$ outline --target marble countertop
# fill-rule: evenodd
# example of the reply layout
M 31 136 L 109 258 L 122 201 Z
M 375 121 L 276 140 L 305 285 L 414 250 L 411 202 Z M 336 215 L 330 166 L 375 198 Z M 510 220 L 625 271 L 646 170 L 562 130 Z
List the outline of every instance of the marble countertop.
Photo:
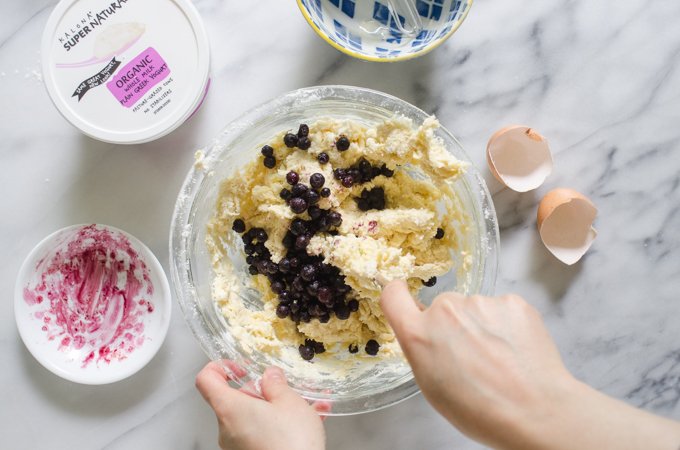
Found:
M 13 285 L 23 259 L 42 238 L 64 226 L 91 221 L 122 228 L 146 243 L 168 271 L 168 234 L 175 198 L 195 153 L 228 123 L 248 108 L 284 92 L 311 85 L 342 84 L 362 86 L 393 94 L 433 114 L 460 140 L 487 180 L 497 210 L 501 232 L 501 254 L 497 293 L 515 292 L 540 309 L 569 369 L 579 378 L 610 395 L 659 414 L 680 420 L 680 79 L 680 2 L 477 0 L 462 27 L 447 42 L 422 58 L 394 64 L 360 62 L 329 47 L 306 23 L 293 0 L 261 0 L 255 20 L 252 2 L 198 0 L 194 2 L 204 19 L 212 46 L 212 86 L 207 100 L 196 116 L 170 135 L 149 144 L 125 147 L 98 142 L 82 135 L 62 118 L 50 101 L 41 78 L 39 47 L 42 32 L 55 0 L 0 1 L 0 251 L 5 261 L 0 269 L 0 287 L 4 297 L 0 309 L 0 448 L 72 449 L 217 448 L 215 418 L 194 387 L 194 376 L 208 361 L 185 324 L 176 300 L 168 337 L 156 357 L 139 373 L 121 382 L 101 387 L 76 385 L 52 375 L 30 356 L 19 336 L 13 317 Z M 421 395 L 387 409 L 360 416 L 332 418 L 326 421 L 329 449 L 481 449 L 438 416 Z M 571 187 L 588 196 L 601 211 L 594 225 L 600 234 L 588 254 L 573 267 L 560 263 L 542 246 L 534 221 L 539 198 L 555 187 Z M 486 142 L 497 129 L 510 124 L 529 124 L 548 138 L 555 158 L 555 171 L 537 191 L 520 195 L 501 186 L 492 176 L 485 163 Z

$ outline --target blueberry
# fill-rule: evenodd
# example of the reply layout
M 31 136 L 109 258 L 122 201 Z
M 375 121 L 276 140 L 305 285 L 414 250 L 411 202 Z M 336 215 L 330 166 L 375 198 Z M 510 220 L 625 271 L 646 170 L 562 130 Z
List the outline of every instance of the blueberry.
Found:
M 268 273 L 267 276 L 268 281 L 271 283 L 278 281 L 281 281 L 281 274 L 277 272 L 278 273 L 272 274 Z
M 363 175 L 362 177 L 362 172 L 358 169 L 351 169 L 351 171 L 350 173 L 356 183 L 358 183 L 362 181 Z
M 235 219 L 232 226 L 232 230 L 233 230 L 238 233 L 243 233 L 247 227 L 242 219 Z
M 285 273 L 289 272 L 291 268 L 290 259 L 289 259 L 285 257 L 280 260 L 280 261 L 278 265 L 279 267 L 279 271 L 283 273 Z
M 309 234 L 312 236 L 316 234 L 319 231 L 320 227 L 318 220 L 313 220 L 313 219 L 306 222 L 309 231 L 308 235 Z M 310 207 L 311 208 L 314 206 Z M 310 216 L 311 218 L 311 213 Z
M 252 265 L 253 264 L 253 260 L 255 257 L 251 255 L 252 256 L 247 256 L 246 258 L 246 262 L 248 265 Z
M 321 342 L 316 342 L 315 345 L 314 349 L 316 354 L 320 354 L 325 352 L 325 348 L 323 343 Z
M 328 188 L 324 188 L 320 190 L 320 195 L 322 198 L 326 198 L 330 197 L 331 194 L 331 190 Z
M 327 164 L 329 161 L 329 156 L 328 154 L 324 152 L 325 153 L 320 153 L 317 158 L 319 163 L 323 165 Z
M 266 242 L 268 238 L 268 236 L 265 230 L 261 228 L 257 229 L 256 238 L 257 239 L 259 243 L 264 242 Z
M 272 147 L 268 145 L 264 145 L 261 150 L 262 155 L 266 157 L 273 156 L 273 149 Z
M 317 189 L 323 187 L 323 186 L 325 182 L 325 177 L 320 173 L 316 173 L 310 176 L 310 183 L 312 187 Z
M 291 171 L 286 175 L 286 179 L 289 185 L 296 185 L 299 181 L 299 175 L 297 172 Z
M 278 265 L 275 263 L 270 261 L 268 264 L 267 269 L 267 273 L 272 275 L 275 274 L 279 271 Z
M 443 229 L 441 228 L 437 228 L 437 233 L 436 231 L 435 239 L 441 239 L 444 237 L 445 233 Z
M 320 316 L 328 314 L 328 308 L 324 305 L 320 303 L 317 303 L 316 306 L 316 311 L 318 316 Z
M 361 198 L 364 199 L 368 200 L 370 196 L 370 191 L 368 189 L 364 189 L 361 194 Z
M 336 149 L 339 151 L 346 151 L 350 146 L 350 142 L 345 136 L 339 138 L 336 142 Z
M 375 187 L 369 192 L 369 196 L 376 199 L 380 198 L 384 198 L 384 188 L 380 187 Z
M 387 168 L 386 164 L 383 164 L 381 168 L 381 173 L 386 177 L 391 177 L 394 175 L 394 171 Z
M 303 136 L 298 139 L 297 147 L 302 150 L 306 150 L 310 148 L 311 144 L 311 140 L 306 136 Z
M 321 315 L 318 316 L 319 323 L 327 323 L 330 319 L 330 317 L 328 313 Z
M 283 188 L 280 193 L 280 197 L 284 200 L 287 201 L 291 199 L 292 197 L 292 193 L 289 189 Z
M 347 305 L 343 304 L 339 304 L 335 309 L 336 317 L 341 320 L 347 320 L 350 316 L 350 309 Z
M 264 260 L 262 261 L 260 261 L 257 266 L 258 272 L 258 273 L 262 274 L 266 274 L 267 273 L 268 261 Z
M 351 290 L 350 286 L 346 284 L 341 280 L 339 284 L 335 286 L 337 287 L 336 288 L 338 295 L 342 295 L 346 294 Z
M 303 184 L 299 183 L 293 186 L 291 190 L 294 197 L 303 197 L 306 193 L 308 190 L 307 186 Z
M 331 288 L 327 286 L 324 286 L 319 289 L 318 293 L 318 297 L 321 302 L 326 303 L 333 298 L 333 294 Z
M 341 214 L 337 212 L 331 212 L 327 217 L 329 224 L 336 227 L 341 226 L 342 222 Z
M 282 240 L 282 245 L 286 248 L 293 248 L 295 244 L 295 242 L 296 236 L 289 231 L 284 237 Z
M 290 317 L 293 322 L 298 322 L 300 319 L 299 311 L 298 313 L 291 312 L 291 316 Z
M 314 349 L 310 346 L 304 345 L 300 345 L 299 348 L 299 352 L 302 358 L 308 361 L 314 358 Z
M 300 262 L 298 258 L 294 257 L 293 256 L 290 260 L 291 267 L 294 269 L 300 267 Z
M 312 219 L 316 219 L 320 217 L 322 213 L 321 214 L 321 210 L 318 206 L 314 205 L 308 208 L 308 213 L 309 215 Z
M 285 284 L 280 281 L 275 281 L 271 283 L 270 287 L 272 292 L 277 295 L 281 293 L 285 290 Z
M 265 247 L 263 242 L 258 242 L 255 246 L 255 253 L 256 253 L 261 256 L 267 251 L 266 247 Z
M 249 268 L 249 273 L 252 275 L 257 275 L 259 273 L 256 265 L 250 265 Z
M 371 178 L 374 178 L 381 175 L 381 169 L 378 167 L 372 167 L 371 172 Z
M 310 295 L 315 297 L 318 295 L 321 285 L 321 283 L 317 280 L 315 280 L 310 283 L 307 287 L 307 291 Z
M 352 176 L 345 176 L 342 180 L 342 185 L 347 188 L 351 188 L 354 182 L 354 180 Z
M 318 221 L 318 230 L 316 231 L 323 232 L 327 232 L 330 230 L 330 226 L 331 226 L 328 222 L 328 221 L 327 217 L 321 217 Z
M 359 302 L 355 299 L 348 301 L 348 306 L 351 312 L 355 312 L 358 311 L 359 307 Z
M 300 314 L 300 321 L 305 322 L 303 323 L 308 323 L 311 321 L 311 317 L 308 311 L 301 311 Z
M 357 201 L 358 208 L 362 211 L 368 211 L 370 208 L 369 202 L 366 200 L 362 198 Z
M 348 349 L 350 353 L 354 354 L 358 352 L 358 346 L 355 344 L 350 344 Z
M 365 174 L 371 175 L 372 167 L 370 163 L 366 160 L 362 160 L 359 164 L 359 169 Z
M 276 160 L 274 156 L 266 156 L 264 159 L 263 163 L 265 167 L 271 169 L 275 167 L 276 165 Z
M 292 295 L 290 291 L 286 290 L 283 291 L 278 294 L 278 299 L 281 303 L 286 304 L 287 304 L 291 303 L 292 299 Z
M 296 236 L 298 236 L 306 234 L 308 230 L 307 231 L 307 226 L 305 221 L 299 218 L 297 218 L 292 221 L 290 228 L 290 232 Z
M 307 203 L 304 199 L 297 197 L 290 200 L 290 206 L 292 211 L 297 214 L 302 214 L 307 208 Z
M 307 235 L 298 236 L 295 245 L 297 248 L 304 249 L 308 246 L 310 241 L 310 237 Z
M 276 309 L 276 314 L 279 318 L 284 319 L 289 316 L 290 310 L 289 306 L 283 304 L 279 304 Z
M 311 265 L 307 265 L 303 266 L 300 274 L 302 278 L 306 281 L 311 281 L 315 279 L 317 275 L 317 269 L 315 266 Z
M 297 146 L 298 142 L 298 136 L 294 134 L 290 133 L 289 133 L 284 136 L 283 141 L 284 139 L 284 144 L 289 148 L 293 148 Z
M 313 205 L 319 202 L 320 198 L 320 196 L 318 192 L 312 189 L 308 190 L 305 197 L 309 205 Z
M 369 340 L 366 345 L 365 350 L 367 354 L 372 355 L 377 355 L 380 346 L 377 341 L 373 340 Z
M 309 128 L 308 125 L 304 124 L 301 124 L 298 131 L 298 137 L 308 136 L 309 132 Z
M 427 287 L 431 287 L 435 285 L 437 281 L 437 278 L 435 277 L 431 277 L 430 279 L 426 281 L 422 281 L 422 284 Z
M 344 170 L 340 168 L 337 168 L 333 170 L 334 178 L 337 180 L 341 180 L 343 179 L 345 175 L 345 171 Z
M 384 199 L 380 199 L 374 200 L 376 199 L 371 199 L 370 202 L 370 208 L 378 210 L 383 210 L 385 207 L 385 201 Z

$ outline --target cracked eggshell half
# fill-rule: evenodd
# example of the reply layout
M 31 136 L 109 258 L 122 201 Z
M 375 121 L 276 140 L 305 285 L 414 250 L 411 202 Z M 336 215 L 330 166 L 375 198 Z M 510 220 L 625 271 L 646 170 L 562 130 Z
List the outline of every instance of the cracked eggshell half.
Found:
M 595 240 L 597 233 L 592 224 L 597 215 L 598 210 L 589 199 L 576 191 L 566 188 L 558 188 L 547 193 L 540 202 L 537 214 L 537 224 L 542 241 L 548 250 L 556 257 L 567 265 L 571 265 L 579 261 Z
M 526 126 L 515 125 L 506 127 L 496 132 L 491 138 L 487 147 L 487 161 L 493 175 L 504 185 L 517 192 L 525 192 L 535 189 L 540 186 L 552 171 L 553 161 L 547 140 L 535 130 Z

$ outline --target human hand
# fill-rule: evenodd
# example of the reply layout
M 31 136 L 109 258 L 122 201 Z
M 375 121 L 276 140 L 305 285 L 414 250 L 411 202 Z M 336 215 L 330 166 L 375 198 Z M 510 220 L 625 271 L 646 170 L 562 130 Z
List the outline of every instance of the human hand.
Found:
M 543 324 L 539 313 L 520 297 L 510 295 L 497 298 L 474 296 L 467 298 L 458 293 L 450 292 L 439 295 L 428 309 L 421 312 L 414 302 L 403 280 L 393 280 L 382 292 L 381 307 L 412 367 L 414 376 L 424 395 L 432 406 L 463 433 L 488 445 L 497 445 L 505 441 L 516 421 L 529 419 L 536 414 L 546 414 L 546 399 L 560 395 L 562 386 L 571 378 L 562 362 L 558 351 Z
M 281 369 L 274 366 L 268 367 L 262 378 L 261 386 L 264 399 L 254 396 L 244 389 L 232 389 L 227 382 L 228 378 L 218 364 L 211 362 L 197 375 L 196 386 L 205 400 L 214 409 L 219 425 L 219 444 L 222 449 L 236 450 L 257 449 L 323 449 L 325 445 L 325 433 L 321 418 L 317 412 L 327 412 L 330 408 L 329 403 L 318 403 L 312 406 L 290 388 Z M 237 365 L 232 370 L 241 370 Z
M 572 377 L 565 367 L 554 343 L 543 324 L 540 314 L 521 297 L 510 295 L 493 298 L 474 296 L 467 298 L 457 293 L 450 292 L 439 295 L 428 309 L 422 312 L 416 305 L 404 281 L 395 279 L 382 290 L 381 307 L 411 365 L 416 380 L 424 395 L 434 408 L 466 435 L 487 445 L 500 449 L 565 449 L 660 449 L 677 450 L 680 443 L 680 424 L 637 409 L 596 391 Z

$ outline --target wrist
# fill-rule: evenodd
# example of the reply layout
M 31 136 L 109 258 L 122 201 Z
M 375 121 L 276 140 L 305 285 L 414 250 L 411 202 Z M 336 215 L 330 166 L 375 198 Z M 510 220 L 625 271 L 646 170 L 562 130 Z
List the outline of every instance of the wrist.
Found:
M 544 404 L 517 426 L 518 434 L 524 441 L 521 446 L 499 447 L 501 448 L 531 450 L 579 450 L 588 448 L 625 450 L 644 448 L 648 450 L 677 450 L 680 445 L 680 423 L 637 409 L 623 402 L 607 396 L 569 375 L 552 387 L 547 394 Z

